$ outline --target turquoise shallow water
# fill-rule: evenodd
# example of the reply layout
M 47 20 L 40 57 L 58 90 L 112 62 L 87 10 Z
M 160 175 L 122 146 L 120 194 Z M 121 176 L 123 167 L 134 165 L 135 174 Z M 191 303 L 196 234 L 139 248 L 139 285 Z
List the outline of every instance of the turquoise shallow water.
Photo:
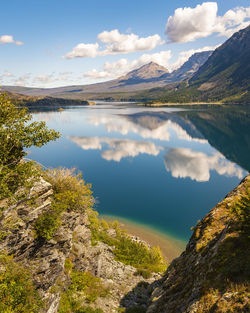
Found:
M 196 120 L 186 112 L 168 108 L 151 109 L 107 104 L 93 107 L 73 107 L 67 108 L 63 111 L 42 111 L 33 113 L 34 120 L 42 120 L 47 122 L 48 126 L 62 132 L 62 137 L 57 142 L 53 142 L 40 149 L 36 148 L 30 149 L 28 157 L 34 159 L 48 167 L 55 167 L 59 166 L 74 167 L 82 171 L 84 179 L 93 185 L 93 189 L 97 204 L 96 208 L 100 213 L 127 219 L 150 227 L 168 235 L 186 242 L 191 234 L 190 228 L 232 189 L 236 186 L 247 172 L 241 165 L 240 159 L 234 151 L 233 159 L 227 150 L 225 154 L 223 149 L 216 149 L 211 145 L 210 130 L 198 121 L 196 126 Z
M 143 240 L 152 246 L 159 246 L 163 254 L 169 262 L 180 255 L 185 249 L 186 245 L 186 241 L 182 240 L 179 240 L 165 232 L 160 231 L 147 225 L 136 222 L 123 217 L 112 216 L 108 215 L 100 215 L 100 218 L 103 218 L 108 221 L 118 221 L 120 225 L 126 232 Z

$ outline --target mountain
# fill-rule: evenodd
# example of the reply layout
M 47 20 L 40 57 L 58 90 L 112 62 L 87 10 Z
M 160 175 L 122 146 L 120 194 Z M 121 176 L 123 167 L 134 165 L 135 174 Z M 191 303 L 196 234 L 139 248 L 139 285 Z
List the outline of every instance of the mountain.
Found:
M 144 81 L 152 81 L 155 79 L 159 79 L 162 75 L 167 74 L 170 72 L 164 67 L 154 62 L 150 62 L 150 63 L 144 65 L 139 68 L 134 70 L 130 72 L 124 76 L 117 79 L 121 82 L 132 83 L 136 83 Z
M 249 238 L 250 224 L 249 206 L 250 204 L 250 174 L 240 184 L 240 185 L 227 195 L 225 199 L 214 207 L 194 228 L 192 236 L 184 252 L 170 264 L 169 268 L 157 287 L 153 291 L 150 304 L 146 311 L 148 313 L 190 313 L 249 312 L 249 300 L 250 254 L 246 252 L 250 242 Z
M 250 102 L 250 25 L 247 27 L 237 32 L 223 44 L 212 53 L 207 60 L 189 80 L 188 82 L 178 84 L 169 89 L 169 86 L 161 88 L 153 89 L 137 95 L 137 99 L 160 99 L 164 102 L 176 102 L 180 103 L 195 102 L 211 102 L 238 103 L 246 104 Z
M 202 51 L 204 52 L 199 52 L 195 53 L 178 69 L 173 72 L 172 75 L 174 77 L 174 81 L 181 81 L 191 77 L 208 59 L 210 55 L 211 55 L 213 51 Z
M 151 62 L 136 69 L 117 79 L 105 82 L 95 84 L 70 86 L 54 88 L 32 88 L 13 86 L 3 86 L 1 90 L 7 90 L 11 92 L 35 96 L 37 95 L 42 96 L 48 95 L 56 97 L 60 96 L 66 98 L 73 98 L 84 99 L 87 97 L 91 99 L 96 98 L 100 95 L 106 97 L 110 94 L 119 93 L 134 93 L 138 91 L 158 87 L 162 87 L 170 84 L 174 82 L 178 82 L 191 77 L 207 59 L 211 53 L 211 51 L 196 53 L 192 56 L 178 69 L 171 73 L 164 67 L 154 62 Z
M 214 51 L 213 53 L 205 63 L 190 80 L 191 85 L 198 85 L 202 89 L 206 90 L 207 89 L 214 88 L 217 84 L 221 85 L 226 84 L 230 86 L 236 86 L 242 87 L 245 85 L 249 86 L 250 80 L 250 24 L 248 27 L 235 33 L 232 37 Z M 206 85 L 202 85 L 205 83 Z

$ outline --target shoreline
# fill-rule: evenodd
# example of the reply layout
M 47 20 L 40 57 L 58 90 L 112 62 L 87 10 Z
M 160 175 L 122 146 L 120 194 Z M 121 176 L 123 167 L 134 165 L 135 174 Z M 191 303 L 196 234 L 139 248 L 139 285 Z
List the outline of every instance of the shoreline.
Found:
M 154 229 L 146 225 L 140 224 L 124 218 L 109 215 L 101 214 L 98 216 L 108 221 L 113 221 L 117 220 L 119 222 L 122 229 L 126 230 L 129 235 L 135 236 L 149 244 L 151 246 L 159 246 L 161 250 L 163 255 L 169 263 L 183 252 L 187 243 L 183 241 L 170 236 Z
M 199 105 L 203 106 L 204 105 L 214 105 L 219 106 L 224 104 L 225 103 L 215 102 L 211 102 L 213 103 L 207 102 L 192 102 L 178 103 L 174 103 L 168 102 L 170 103 L 150 103 L 142 104 L 146 107 L 153 107 L 176 106 L 190 106 L 195 105 L 193 106 Z

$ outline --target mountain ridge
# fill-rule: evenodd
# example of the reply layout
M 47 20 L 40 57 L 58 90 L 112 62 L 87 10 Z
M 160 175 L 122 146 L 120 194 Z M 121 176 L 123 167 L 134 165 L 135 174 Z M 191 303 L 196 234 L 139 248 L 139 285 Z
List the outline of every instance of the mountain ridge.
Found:
M 154 62 L 147 63 L 138 68 L 133 70 L 122 76 L 116 79 L 104 82 L 94 84 L 70 86 L 51 88 L 35 88 L 12 86 L 3 86 L 1 90 L 6 90 L 12 92 L 21 93 L 27 95 L 36 95 L 60 96 L 68 98 L 84 98 L 85 95 L 90 93 L 95 94 L 122 92 L 136 92 L 140 90 L 144 90 L 155 87 L 161 87 L 172 83 L 178 81 L 189 78 L 205 61 L 212 51 L 206 51 L 204 52 L 200 52 L 193 55 L 178 69 L 170 73 L 166 68 Z

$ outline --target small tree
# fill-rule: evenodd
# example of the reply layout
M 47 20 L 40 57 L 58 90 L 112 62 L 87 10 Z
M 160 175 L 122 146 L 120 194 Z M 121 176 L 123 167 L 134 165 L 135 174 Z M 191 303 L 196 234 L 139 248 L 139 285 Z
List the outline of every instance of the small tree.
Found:
M 27 112 L 27 108 L 19 108 L 12 103 L 5 94 L 0 94 L 0 200 L 6 198 L 11 198 L 14 200 L 18 200 L 25 196 L 25 192 L 30 188 L 38 176 L 38 171 L 33 162 L 31 161 L 24 161 L 23 158 L 27 154 L 24 149 L 33 146 L 40 147 L 52 140 L 56 140 L 61 134 L 53 130 L 49 130 L 46 126 L 45 122 L 31 122 L 32 116 Z M 23 192 L 16 193 L 16 191 L 21 188 Z

